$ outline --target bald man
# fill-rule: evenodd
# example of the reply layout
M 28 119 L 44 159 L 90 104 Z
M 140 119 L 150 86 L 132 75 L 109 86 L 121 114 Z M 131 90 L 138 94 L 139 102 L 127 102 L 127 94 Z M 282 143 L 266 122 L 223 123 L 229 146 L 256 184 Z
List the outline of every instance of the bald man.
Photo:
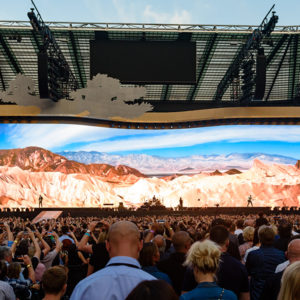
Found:
M 113 224 L 109 229 L 106 245 L 107 250 L 110 256 L 110 259 L 105 268 L 98 271 L 80 282 L 76 287 L 71 297 L 71 300 L 91 300 L 95 299 L 116 300 L 124 300 L 127 296 L 141 281 L 148 280 L 156 280 L 156 278 L 141 270 L 141 266 L 137 260 L 138 259 L 140 250 L 142 249 L 143 243 L 140 239 L 140 234 L 136 225 L 131 222 L 125 221 L 121 221 Z
M 172 237 L 172 244 L 176 252 L 170 254 L 170 255 L 167 259 L 160 261 L 157 265 L 158 269 L 163 272 L 167 274 L 171 279 L 175 291 L 179 296 L 181 293 L 182 285 L 186 268 L 183 264 L 185 260 L 187 253 L 192 243 L 192 240 L 188 233 L 184 231 L 180 231 L 175 233 Z
M 276 268 L 275 273 L 279 273 L 285 270 L 286 267 L 292 262 L 300 260 L 300 236 L 295 236 L 292 241 L 288 244 L 288 248 L 286 252 L 286 257 L 289 259 L 283 263 L 278 265 Z
M 287 266 L 295 262 L 300 261 L 300 236 L 297 237 L 299 238 L 294 239 L 288 244 L 288 248 L 286 254 L 288 261 L 283 264 L 286 264 L 284 268 L 279 272 L 275 273 L 274 275 L 267 279 L 261 296 L 260 300 L 270 300 L 277 299 L 280 289 L 281 279 L 285 269 Z

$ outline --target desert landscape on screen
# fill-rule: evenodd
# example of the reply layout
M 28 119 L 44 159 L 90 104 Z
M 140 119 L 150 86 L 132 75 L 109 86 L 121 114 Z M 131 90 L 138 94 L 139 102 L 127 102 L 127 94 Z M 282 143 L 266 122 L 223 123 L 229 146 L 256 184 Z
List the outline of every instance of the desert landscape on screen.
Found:
M 37 207 L 39 195 L 43 196 L 43 207 L 117 207 L 121 201 L 127 207 L 138 207 L 155 196 L 167 207 L 176 207 L 179 203 L 179 197 L 182 197 L 184 207 L 201 207 L 218 205 L 233 207 L 246 205 L 250 194 L 253 198 L 253 206 L 299 206 L 300 184 L 300 166 L 297 161 L 293 164 L 287 159 L 283 157 L 269 156 L 261 154 L 249 155 L 232 154 L 227 156 L 203 156 L 170 160 L 147 155 L 119 157 L 101 153 L 89 152 L 75 152 L 53 153 L 45 149 L 34 147 L 29 147 L 21 149 L 0 150 L 0 207 Z M 99 159 L 111 162 L 127 162 L 128 164 L 118 164 L 100 163 Z M 97 163 L 88 163 L 92 157 L 98 156 Z

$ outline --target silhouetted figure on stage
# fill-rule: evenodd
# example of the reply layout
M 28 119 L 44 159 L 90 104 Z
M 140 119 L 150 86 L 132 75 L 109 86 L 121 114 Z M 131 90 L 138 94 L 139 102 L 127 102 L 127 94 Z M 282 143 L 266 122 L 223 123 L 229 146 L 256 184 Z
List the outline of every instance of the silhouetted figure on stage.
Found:
M 41 194 L 39 197 L 39 208 L 42 208 L 43 200 L 43 198 Z
M 251 195 L 249 195 L 248 199 L 247 202 L 248 200 L 247 207 L 249 207 L 251 205 L 253 208 L 253 202 L 252 201 L 253 199 Z
M 183 201 L 182 197 L 180 197 L 179 202 L 179 208 L 182 209 L 183 205 Z

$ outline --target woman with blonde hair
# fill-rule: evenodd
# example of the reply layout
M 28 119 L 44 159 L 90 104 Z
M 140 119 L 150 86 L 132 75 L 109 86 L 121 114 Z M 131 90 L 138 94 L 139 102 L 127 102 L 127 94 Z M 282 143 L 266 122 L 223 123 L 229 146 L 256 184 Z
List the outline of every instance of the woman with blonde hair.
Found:
M 300 299 L 300 261 L 293 263 L 286 268 L 283 274 L 281 282 L 281 286 L 278 298 L 278 300 L 296 300 Z
M 245 242 L 241 245 L 239 246 L 239 250 L 242 261 L 243 261 L 246 251 L 252 247 L 253 245 L 254 231 L 255 231 L 254 227 L 248 226 L 243 230 L 243 238 Z
M 191 266 L 193 269 L 195 279 L 198 283 L 197 287 L 193 290 L 182 295 L 179 299 L 184 300 L 220 299 L 225 300 L 237 300 L 236 296 L 233 292 L 220 287 L 216 284 L 215 275 L 219 266 L 221 254 L 221 252 L 217 244 L 209 240 L 206 240 L 202 242 L 197 242 L 192 245 L 188 252 L 185 264 Z

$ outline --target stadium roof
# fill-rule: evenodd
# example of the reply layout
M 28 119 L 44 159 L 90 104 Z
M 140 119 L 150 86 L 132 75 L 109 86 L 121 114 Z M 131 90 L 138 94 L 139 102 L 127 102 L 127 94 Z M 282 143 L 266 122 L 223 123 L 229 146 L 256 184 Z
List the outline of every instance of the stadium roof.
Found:
M 174 112 L 187 111 L 211 108 L 240 107 L 241 103 L 233 98 L 233 91 L 231 87 L 226 89 L 221 101 L 214 101 L 218 85 L 241 48 L 246 42 L 252 32 L 257 26 L 213 25 L 146 24 L 87 23 L 46 22 L 50 27 L 58 44 L 77 79 L 80 88 L 85 87 L 90 75 L 90 40 L 94 40 L 96 31 L 107 31 L 109 40 L 119 40 L 134 41 L 143 39 L 147 41 L 175 41 L 179 39 L 183 39 L 196 42 L 196 65 L 197 85 L 177 85 L 159 84 L 145 85 L 147 92 L 144 101 L 150 102 L 154 108 L 153 112 Z M 263 40 L 263 46 L 267 61 L 265 94 L 262 100 L 247 104 L 247 106 L 263 107 L 276 106 L 294 106 L 299 104 L 294 100 L 299 90 L 300 76 L 300 30 L 299 26 L 276 26 L 270 37 Z M 16 74 L 22 73 L 38 82 L 38 70 L 37 55 L 39 47 L 42 43 L 40 36 L 32 30 L 31 23 L 24 21 L 0 21 L 0 91 L 7 89 L 9 82 L 15 78 Z

